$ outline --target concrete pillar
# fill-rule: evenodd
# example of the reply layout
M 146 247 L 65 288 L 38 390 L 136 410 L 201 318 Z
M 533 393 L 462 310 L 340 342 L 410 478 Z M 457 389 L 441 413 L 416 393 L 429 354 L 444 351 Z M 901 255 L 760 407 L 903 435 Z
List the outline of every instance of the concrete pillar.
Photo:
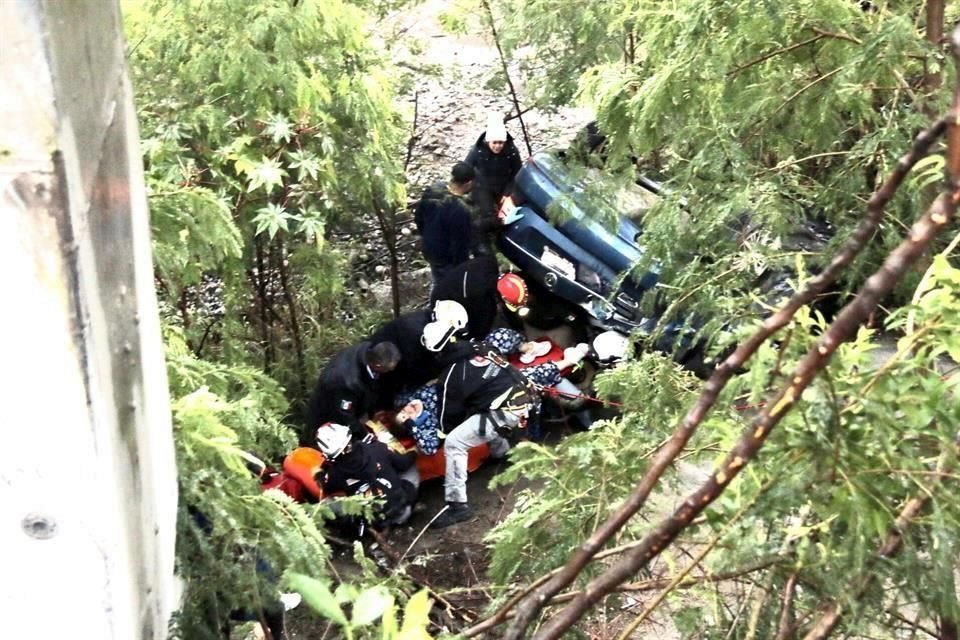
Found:
M 168 619 L 175 602 L 173 564 L 177 490 L 167 387 L 153 283 L 148 219 L 136 121 L 126 67 L 120 10 L 115 0 L 0 0 L 0 222 L 0 272 L 2 279 L 0 411 L 0 600 L 5 638 L 165 639 Z

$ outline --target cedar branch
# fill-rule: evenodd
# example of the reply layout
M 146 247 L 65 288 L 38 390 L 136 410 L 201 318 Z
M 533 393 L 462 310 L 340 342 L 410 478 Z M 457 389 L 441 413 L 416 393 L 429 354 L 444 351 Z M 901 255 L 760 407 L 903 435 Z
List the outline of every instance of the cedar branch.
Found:
M 504 636 L 505 640 L 518 640 L 537 614 L 550 599 L 570 584 L 606 542 L 610 540 L 643 505 L 656 483 L 680 452 L 717 401 L 719 395 L 736 371 L 740 370 L 765 341 L 789 323 L 797 311 L 821 295 L 844 268 L 861 252 L 875 232 L 884 214 L 884 208 L 896 192 L 906 176 L 946 129 L 946 119 L 940 119 L 916 137 L 910 151 L 902 157 L 881 186 L 868 201 L 865 216 L 826 268 L 786 302 L 782 308 L 763 322 L 760 328 L 720 364 L 703 386 L 701 394 L 677 427 L 667 444 L 656 455 L 647 471 L 621 506 L 585 541 L 573 553 L 564 567 L 528 596 L 515 605 L 518 611 L 513 624 Z M 504 619 L 499 610 L 495 616 Z
M 934 487 L 924 488 L 910 499 L 898 515 L 884 541 L 876 553 L 877 558 L 889 558 L 898 554 L 904 544 L 904 531 L 933 498 Z M 804 640 L 823 640 L 830 636 L 840 622 L 846 610 L 840 602 L 834 601 L 823 608 L 823 613 L 804 637 Z M 949 471 L 956 461 L 956 449 L 960 444 L 960 433 L 958 433 L 952 451 L 949 446 L 944 450 L 937 465 L 937 471 Z M 852 600 L 858 600 L 876 580 L 876 574 L 864 573 L 856 581 L 856 586 L 852 591 Z M 937 476 L 936 485 L 942 485 L 941 476 Z
M 942 194 L 924 216 L 914 224 L 909 235 L 887 258 L 880 270 L 870 277 L 852 302 L 845 306 L 815 347 L 806 354 L 790 377 L 790 383 L 780 391 L 775 400 L 767 405 L 711 477 L 685 499 L 680 508 L 662 521 L 644 539 L 644 543 L 636 547 L 615 567 L 610 568 L 589 584 L 581 596 L 548 621 L 536 636 L 535 640 L 556 640 L 591 606 L 657 556 L 698 515 L 719 496 L 733 478 L 757 455 L 773 428 L 796 403 L 817 372 L 824 368 L 835 350 L 854 333 L 876 307 L 880 298 L 889 293 L 906 271 L 923 253 L 941 230 L 954 216 L 960 196 L 957 177 L 950 176 L 950 192 Z M 950 124 L 951 131 L 957 126 Z
M 589 584 L 582 594 L 549 620 L 534 637 L 538 640 L 556 640 L 579 619 L 587 609 L 657 556 L 698 515 L 728 486 L 730 481 L 755 457 L 776 425 L 798 400 L 817 372 L 824 368 L 839 345 L 848 339 L 869 316 L 883 296 L 889 293 L 907 270 L 918 259 L 955 214 L 960 197 L 960 78 L 954 88 L 953 106 L 947 120 L 947 144 L 944 190 L 929 209 L 912 227 L 907 237 L 888 255 L 881 268 L 867 280 L 852 302 L 845 306 L 818 342 L 799 363 L 787 386 L 764 408 L 712 476 L 686 499 L 674 514 L 664 519 L 644 539 L 644 543 L 630 551 L 618 565 L 608 569 Z M 960 26 L 954 33 L 954 55 L 960 60 Z M 708 388 L 720 372 L 719 368 L 707 383 L 701 398 L 709 393 Z M 514 623 L 508 630 L 515 634 L 520 625 Z M 641 493 L 646 487 L 638 486 L 634 493 Z M 675 451 L 666 464 L 676 456 Z M 519 634 L 507 637 L 520 638 Z M 729 363 L 731 356 L 721 368 Z

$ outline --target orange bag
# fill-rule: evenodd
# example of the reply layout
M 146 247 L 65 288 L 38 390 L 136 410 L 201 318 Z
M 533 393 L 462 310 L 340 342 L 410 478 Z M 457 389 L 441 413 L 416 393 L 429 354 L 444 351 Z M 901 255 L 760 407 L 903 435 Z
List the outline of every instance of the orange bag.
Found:
M 318 450 L 306 447 L 299 447 L 286 456 L 283 462 L 283 469 L 284 473 L 298 480 L 312 497 L 319 501 L 323 496 L 322 490 L 314 478 L 315 474 L 320 471 L 322 465 L 325 460 L 324 454 Z

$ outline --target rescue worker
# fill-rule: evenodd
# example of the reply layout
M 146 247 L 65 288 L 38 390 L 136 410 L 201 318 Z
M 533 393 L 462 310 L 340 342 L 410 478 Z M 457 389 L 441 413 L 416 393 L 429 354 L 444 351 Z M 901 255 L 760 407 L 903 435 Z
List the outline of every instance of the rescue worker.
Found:
M 439 182 L 427 187 L 415 209 L 414 218 L 417 229 L 422 239 L 422 250 L 424 257 L 430 266 L 433 286 L 453 267 L 469 259 L 472 240 L 471 204 L 466 197 L 473 188 L 475 172 L 471 165 L 460 162 L 453 166 L 450 179 L 447 183 Z
M 379 327 L 368 339 L 371 344 L 389 342 L 396 345 L 401 355 L 400 362 L 394 370 L 381 376 L 379 390 L 381 398 L 380 406 L 389 406 L 397 394 L 405 388 L 414 388 L 434 378 L 439 374 L 440 368 L 435 356 L 423 346 L 421 338 L 424 327 L 434 318 L 430 309 L 420 309 L 403 314 Z
M 349 496 L 357 495 L 383 499 L 374 509 L 376 517 L 370 524 L 376 529 L 404 524 L 409 518 L 416 500 L 419 481 L 415 463 L 415 451 L 402 454 L 394 451 L 371 435 L 358 442 L 354 439 L 349 428 L 343 425 L 327 423 L 316 429 L 316 445 L 326 458 L 323 469 L 315 476 L 325 495 L 342 493 Z
M 472 515 L 467 498 L 468 452 L 470 448 L 488 443 L 493 459 L 505 458 L 510 446 L 507 439 L 523 428 L 538 404 L 537 390 L 519 371 L 505 360 L 491 352 L 484 355 L 480 352 L 472 357 L 460 358 L 442 372 L 438 382 L 438 428 L 446 434 L 443 445 L 446 465 L 444 481 L 446 508 L 432 523 L 432 528 L 442 528 L 470 519 Z M 425 334 L 425 347 L 440 352 L 448 344 L 451 334 Z
M 507 131 L 501 113 L 489 113 L 486 129 L 468 151 L 465 162 L 473 167 L 477 173 L 473 198 L 477 205 L 481 219 L 487 220 L 490 227 L 495 224 L 488 219 L 495 217 L 500 200 L 507 194 L 514 178 L 521 167 L 521 157 L 512 137 Z
M 450 270 L 436 285 L 432 293 L 431 301 L 450 300 L 460 303 L 466 311 L 468 316 L 467 335 L 471 338 L 481 339 L 491 331 L 496 318 L 499 300 L 497 289 L 499 271 L 496 259 L 493 255 L 484 255 L 472 259 Z
M 497 281 L 497 289 L 506 309 L 505 315 L 508 326 L 523 332 L 526 325 L 542 330 L 551 330 L 563 325 L 580 325 L 577 321 L 578 308 L 571 308 L 570 304 L 534 281 L 527 281 L 517 273 L 505 273 Z
M 440 449 L 441 441 L 439 383 L 430 382 L 406 394 L 402 394 L 398 399 L 398 410 L 395 416 L 396 425 L 414 439 L 418 451 L 425 455 L 433 455 Z M 563 377 L 565 371 L 579 363 L 585 356 L 588 350 L 584 343 L 564 350 L 562 359 L 518 369 L 520 373 L 539 388 L 555 387 L 566 394 L 580 394 L 579 389 Z M 474 346 L 471 355 L 479 348 L 481 354 L 492 349 L 504 356 L 514 353 L 523 353 L 530 350 L 537 343 L 525 341 L 522 334 L 511 329 L 496 329 L 488 335 L 479 347 Z
M 402 358 L 396 345 L 390 342 L 381 342 L 375 345 L 367 340 L 341 351 L 332 358 L 321 373 L 309 401 L 306 413 L 306 426 L 301 435 L 301 445 L 306 446 L 315 446 L 315 431 L 320 424 L 331 422 L 348 426 L 358 440 L 367 434 L 363 422 L 367 415 L 373 413 L 381 401 L 379 383 L 380 376 L 394 370 Z
M 454 326 L 454 331 L 462 333 L 468 322 L 468 313 L 459 303 L 434 301 L 430 310 L 419 310 L 407 313 L 382 325 L 368 340 L 375 345 L 382 342 L 390 342 L 396 345 L 401 355 L 400 362 L 394 370 L 381 376 L 379 389 L 381 398 L 379 406 L 387 407 L 391 406 L 396 395 L 402 391 L 415 388 L 437 377 L 443 368 L 435 353 L 430 351 L 424 346 L 422 337 L 426 325 L 436 321 L 445 326 Z

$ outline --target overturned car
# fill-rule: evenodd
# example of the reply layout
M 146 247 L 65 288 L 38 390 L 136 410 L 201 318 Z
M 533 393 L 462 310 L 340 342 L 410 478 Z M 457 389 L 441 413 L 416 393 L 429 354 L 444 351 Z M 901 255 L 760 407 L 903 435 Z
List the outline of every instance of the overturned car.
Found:
M 641 241 L 643 231 L 639 219 L 658 199 L 662 187 L 655 181 L 639 175 L 626 191 L 607 197 L 588 192 L 583 184 L 581 167 L 570 168 L 562 153 L 542 152 L 530 157 L 516 176 L 511 194 L 500 206 L 505 225 L 498 239 L 498 249 L 525 276 L 536 302 L 525 321 L 540 329 L 549 329 L 561 323 L 573 321 L 585 334 L 579 338 L 609 340 L 611 335 L 653 337 L 650 346 L 666 353 L 701 376 L 712 370 L 704 341 L 697 338 L 697 331 L 704 323 L 695 317 L 670 318 L 658 326 L 667 306 L 657 290 L 661 278 L 655 256 L 648 256 Z M 812 224 L 799 231 L 797 239 L 808 250 L 820 249 L 829 239 L 832 231 L 824 225 Z M 773 273 L 764 275 L 764 287 L 769 296 L 790 294 L 789 273 Z

